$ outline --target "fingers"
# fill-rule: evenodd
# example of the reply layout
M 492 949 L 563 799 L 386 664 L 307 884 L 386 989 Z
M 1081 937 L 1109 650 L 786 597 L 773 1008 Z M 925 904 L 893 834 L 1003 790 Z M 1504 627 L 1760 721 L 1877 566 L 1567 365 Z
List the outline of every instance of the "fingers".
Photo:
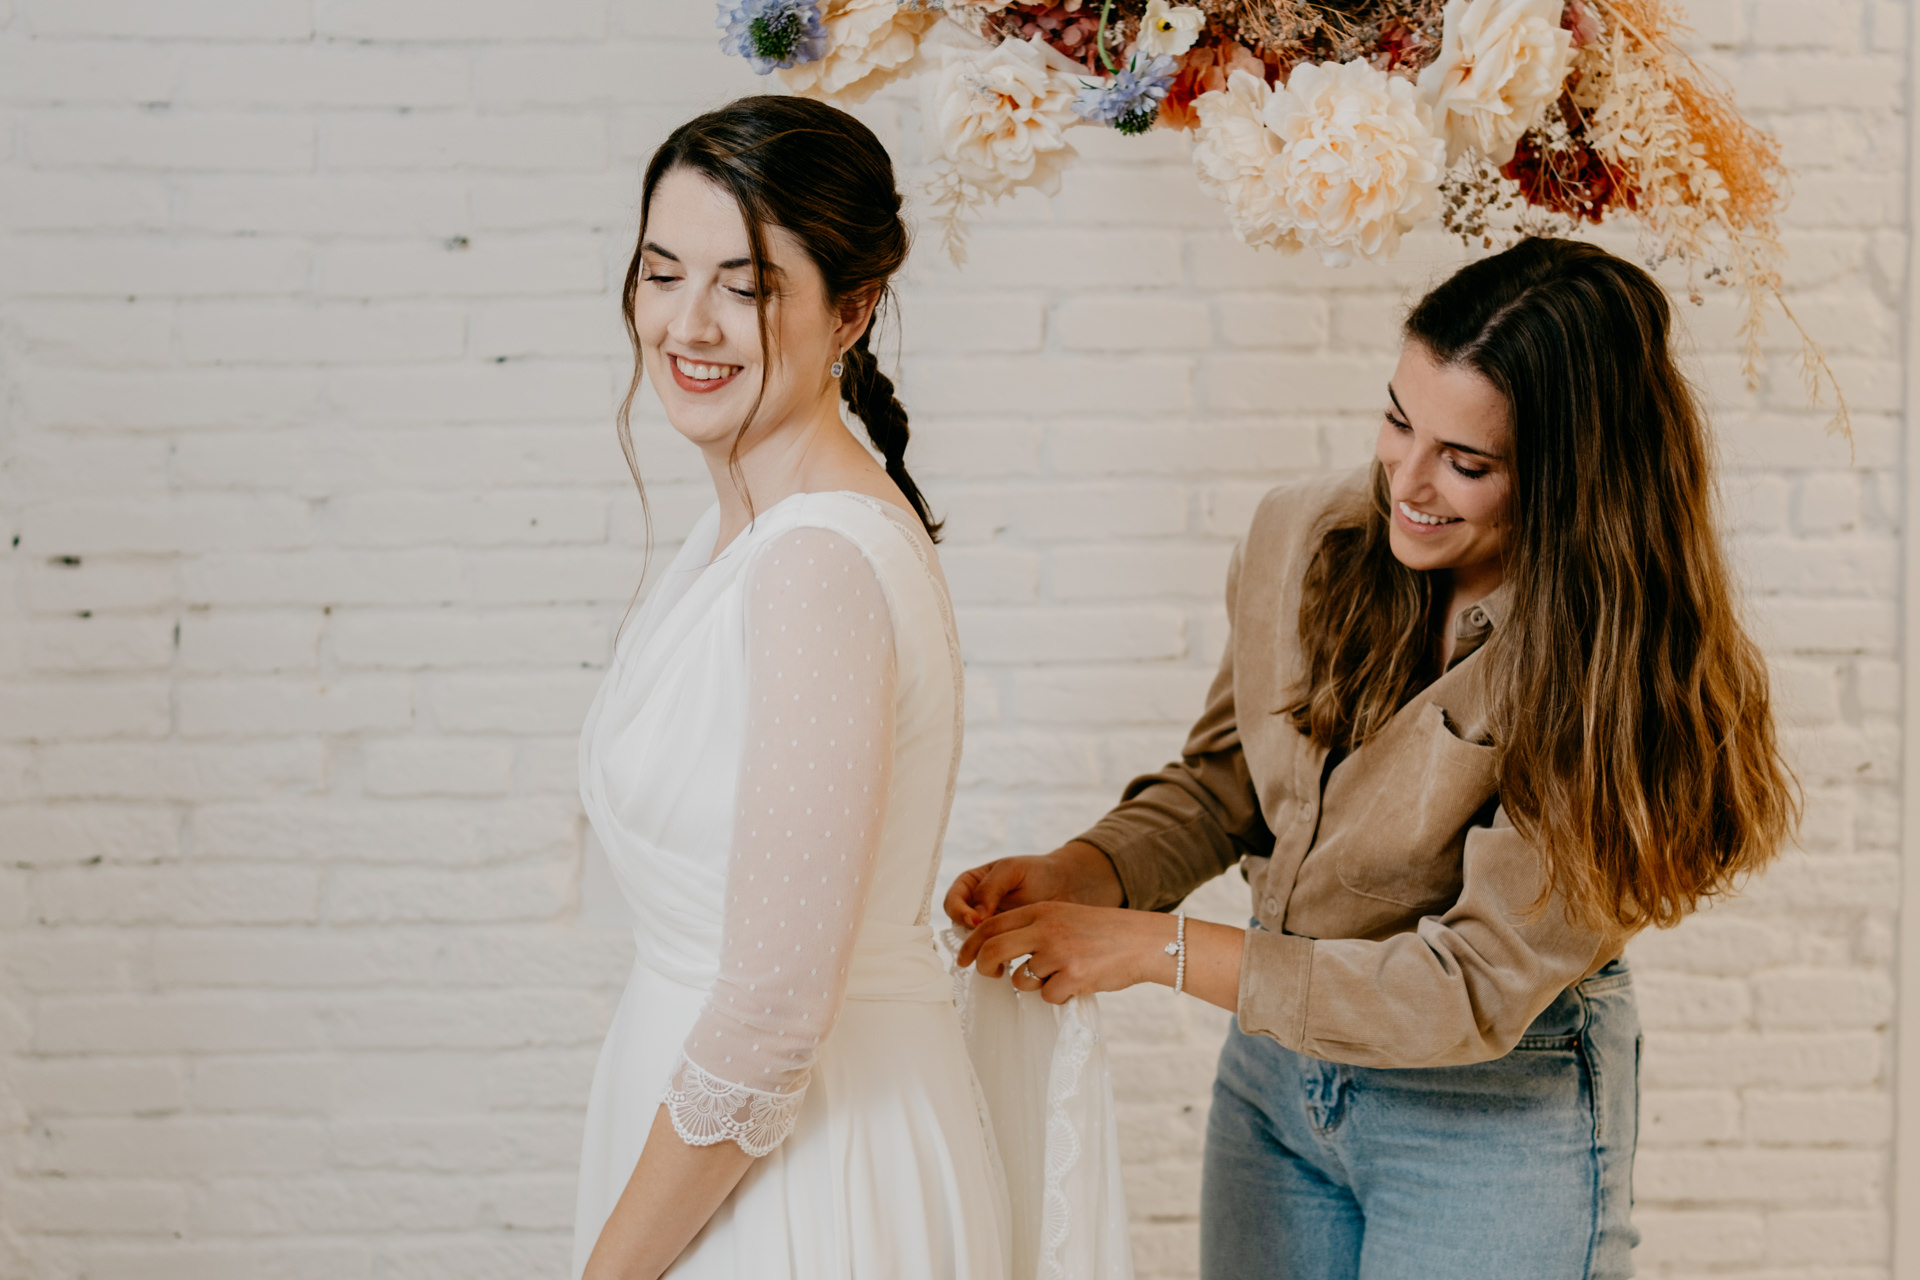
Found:
M 1029 956 L 1014 966 L 1009 978 L 1010 982 L 1016 989 L 1026 992 L 1040 992 L 1048 975 L 1034 968 L 1034 957 Z
M 1138 980 L 1127 967 L 1132 944 L 1122 938 L 1116 947 L 1114 933 L 1126 933 L 1139 913 L 1050 902 L 1017 907 L 987 919 L 969 935 L 962 947 L 958 963 L 971 965 L 979 975 L 996 978 L 1006 975 L 1018 991 L 1041 994 L 1049 1004 L 1060 1005 L 1080 995 L 1127 986 Z
M 982 875 L 994 865 L 990 863 L 966 870 L 954 881 L 943 901 L 943 909 L 953 923 L 970 927 L 978 922 L 971 898 Z
M 1063 1004 L 1080 993 L 1065 969 L 1052 969 L 1036 955 L 1014 965 L 1009 980 L 1016 989 L 1026 993 L 1037 994 L 1049 1004 Z
M 962 944 L 955 961 L 958 966 L 963 968 L 975 963 L 982 947 L 993 935 L 998 918 L 990 918 L 983 923 L 975 927 Z
M 1001 903 L 1020 881 L 1021 873 L 1011 860 L 1001 859 L 969 869 L 957 878 L 944 901 L 943 906 L 950 918 L 957 924 L 973 927 L 995 914 Z
M 998 860 L 962 871 L 947 894 L 947 917 L 959 925 L 972 928 L 994 915 L 1005 902 L 1016 902 L 1023 874 L 1017 861 L 999 857 Z
M 989 864 L 983 869 L 984 873 L 975 887 L 972 904 L 976 913 L 975 924 L 995 915 L 1009 898 L 1015 896 L 1025 874 L 1020 860 L 1002 859 Z
M 992 977 L 1002 977 L 1008 965 L 1019 958 L 1039 951 L 1045 942 L 1045 931 L 1034 927 L 1034 908 L 1021 908 L 992 918 L 983 924 L 969 940 L 975 951 L 973 962 L 977 971 Z M 1042 971 L 1045 966 L 1036 966 L 1036 972 Z
M 963 943 L 956 957 L 956 962 L 961 968 L 975 963 L 983 946 L 1008 930 L 1019 927 L 1025 921 L 1018 910 L 985 918 L 976 926 Z M 1003 954 L 1002 959 L 1021 953 L 1009 952 Z M 990 976 L 1000 976 L 996 972 Z

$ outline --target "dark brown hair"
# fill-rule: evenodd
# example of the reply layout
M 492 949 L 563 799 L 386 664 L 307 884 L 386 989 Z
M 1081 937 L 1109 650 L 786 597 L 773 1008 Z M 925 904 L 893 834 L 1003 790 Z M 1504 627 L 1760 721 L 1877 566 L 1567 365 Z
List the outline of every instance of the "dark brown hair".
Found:
M 1465 367 L 1488 379 L 1510 405 L 1512 505 L 1503 576 L 1513 598 L 1481 658 L 1491 702 L 1499 797 L 1515 824 L 1544 854 L 1552 886 L 1575 919 L 1667 927 L 1772 858 L 1799 820 L 1799 795 L 1778 747 L 1764 658 L 1746 632 L 1718 531 L 1709 445 L 1700 409 L 1670 350 L 1671 308 L 1659 284 L 1636 266 L 1584 242 L 1536 238 L 1462 268 L 1413 307 L 1404 333 L 1443 366 Z M 1432 677 L 1438 584 L 1391 555 L 1385 473 L 1376 462 L 1370 503 L 1359 521 L 1326 531 L 1306 572 L 1299 630 L 1306 660 L 1305 687 L 1288 711 L 1295 726 L 1325 746 L 1353 747 L 1366 740 Z
M 734 196 L 748 230 L 762 353 L 768 363 L 777 357 L 768 323 L 766 228 L 777 225 L 795 236 L 823 276 L 829 307 L 874 300 L 873 318 L 844 358 L 840 393 L 884 459 L 887 472 L 936 540 L 941 526 L 903 463 L 909 437 L 908 418 L 871 348 L 870 338 L 883 310 L 894 304 L 891 280 L 907 259 L 910 243 L 890 158 L 872 131 L 851 116 L 825 103 L 799 97 L 749 96 L 702 115 L 677 128 L 655 152 L 646 169 L 641 196 L 639 235 L 623 286 L 622 311 L 636 362 L 631 382 L 618 414 L 618 438 L 637 485 L 642 483 L 631 439 L 630 410 L 642 380 L 641 349 L 633 311 L 651 202 L 663 176 L 678 169 L 693 171 Z M 742 434 L 760 408 L 765 381 L 740 428 Z

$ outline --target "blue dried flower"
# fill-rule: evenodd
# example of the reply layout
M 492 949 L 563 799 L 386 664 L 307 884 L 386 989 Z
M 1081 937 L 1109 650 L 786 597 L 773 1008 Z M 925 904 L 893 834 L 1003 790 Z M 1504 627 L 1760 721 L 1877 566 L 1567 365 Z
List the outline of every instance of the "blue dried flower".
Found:
M 720 42 L 721 51 L 746 58 L 758 74 L 766 75 L 777 68 L 788 68 L 820 59 L 827 51 L 828 40 L 817 0 L 743 0 L 739 3 L 720 0 L 717 24 L 725 30 Z
M 1169 55 L 1158 55 L 1142 66 L 1137 58 L 1104 84 L 1084 84 L 1073 105 L 1075 112 L 1089 122 L 1107 124 L 1124 134 L 1135 135 L 1151 129 L 1177 72 L 1176 59 Z

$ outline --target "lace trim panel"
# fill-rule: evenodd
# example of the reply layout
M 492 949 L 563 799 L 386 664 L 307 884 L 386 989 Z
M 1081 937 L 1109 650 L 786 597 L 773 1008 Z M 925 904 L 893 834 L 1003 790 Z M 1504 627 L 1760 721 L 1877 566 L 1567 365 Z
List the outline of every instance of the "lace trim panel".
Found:
M 779 1146 L 795 1127 L 806 1088 L 805 1084 L 788 1094 L 775 1094 L 734 1085 L 708 1073 L 683 1055 L 663 1101 L 677 1135 L 690 1146 L 708 1146 L 731 1140 L 751 1157 L 760 1158 Z
M 1082 1156 L 1083 1138 L 1075 1126 L 1070 1105 L 1080 1091 L 1092 1053 L 1100 1038 L 1099 1031 L 1082 1019 L 1081 1000 L 1075 999 L 1059 1010 L 1059 1035 L 1048 1081 L 1041 1247 L 1038 1271 L 1039 1280 L 1068 1280 L 1061 1254 L 1071 1229 L 1071 1202 L 1063 1184 Z

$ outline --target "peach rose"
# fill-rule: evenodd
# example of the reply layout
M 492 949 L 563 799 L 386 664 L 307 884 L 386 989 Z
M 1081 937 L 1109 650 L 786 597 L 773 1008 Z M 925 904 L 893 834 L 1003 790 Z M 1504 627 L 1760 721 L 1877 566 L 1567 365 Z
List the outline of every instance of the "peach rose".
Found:
M 1432 110 L 1437 128 L 1446 139 L 1449 164 L 1471 147 L 1499 166 L 1511 160 L 1517 141 L 1559 95 L 1571 65 L 1573 36 L 1561 27 L 1562 0 L 1449 0 L 1444 11 L 1442 48 L 1438 58 L 1420 73 L 1418 84 L 1422 98 Z
M 1071 109 L 1078 83 L 1059 66 L 1067 60 L 1037 41 L 1007 40 L 987 51 L 949 59 L 942 67 L 935 89 L 935 132 L 942 154 L 960 179 L 995 199 L 1025 185 L 1050 193 L 1057 190 L 1060 172 L 1076 153 L 1063 134 L 1079 120 Z
M 907 71 L 917 56 L 920 37 L 940 17 L 936 10 L 909 8 L 893 0 L 825 0 L 822 13 L 829 43 L 825 57 L 778 72 L 791 90 L 800 95 L 848 103 L 860 102 Z
M 1359 61 L 1297 65 L 1284 86 L 1270 90 L 1257 76 L 1235 71 L 1224 92 L 1204 95 L 1194 103 L 1201 119 L 1194 156 L 1203 185 L 1226 201 L 1235 229 L 1246 242 L 1286 248 L 1311 245 L 1328 265 L 1345 265 L 1360 257 L 1377 260 L 1395 253 L 1402 233 L 1436 211 L 1445 149 L 1411 83 Z

